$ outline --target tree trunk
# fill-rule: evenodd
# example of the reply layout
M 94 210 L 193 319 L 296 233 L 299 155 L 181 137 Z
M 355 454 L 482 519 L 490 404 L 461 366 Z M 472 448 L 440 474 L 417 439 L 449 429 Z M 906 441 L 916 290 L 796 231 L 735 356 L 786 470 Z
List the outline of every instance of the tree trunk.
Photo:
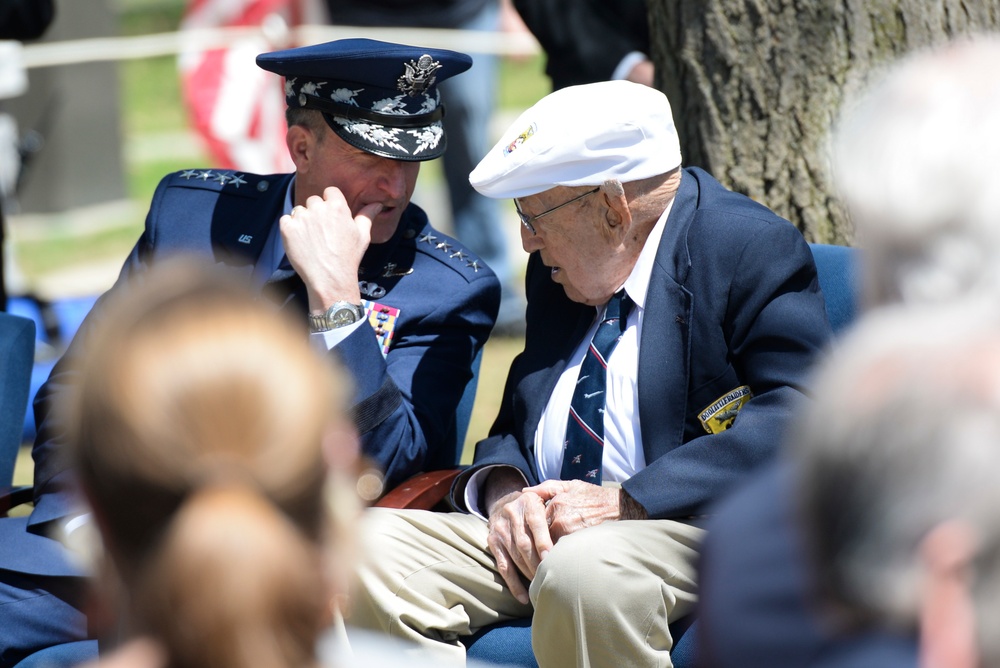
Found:
M 857 89 L 874 69 L 908 51 L 1000 25 L 1000 0 L 648 0 L 653 60 L 656 65 L 658 85 L 672 102 L 685 164 L 701 166 L 732 189 L 746 194 L 793 222 L 811 242 L 850 244 L 853 236 L 847 216 L 834 194 L 826 148 L 830 131 L 846 95 Z

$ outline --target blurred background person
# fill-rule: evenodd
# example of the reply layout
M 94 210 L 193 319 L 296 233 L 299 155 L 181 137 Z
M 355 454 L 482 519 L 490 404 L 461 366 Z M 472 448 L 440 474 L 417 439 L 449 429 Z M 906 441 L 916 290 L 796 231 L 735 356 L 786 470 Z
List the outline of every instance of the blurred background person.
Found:
M 835 177 L 854 222 L 862 249 L 858 274 L 864 304 L 871 312 L 897 303 L 909 308 L 941 306 L 980 295 L 984 303 L 995 303 L 1000 293 L 1000 197 L 995 185 L 1000 169 L 991 157 L 1000 151 L 1000 70 L 1000 38 L 981 36 L 914 53 L 876 76 L 859 101 L 846 104 L 832 144 Z M 858 661 L 866 652 L 897 651 L 916 661 L 912 638 L 882 632 L 849 634 L 830 628 L 816 609 L 816 599 L 793 499 L 798 472 L 783 463 L 766 470 L 719 507 L 706 539 L 701 570 L 703 581 L 699 628 L 704 666 L 813 666 L 821 657 Z M 751 565 L 764 576 L 750 579 L 743 575 Z M 861 658 L 860 665 L 874 665 L 869 658 Z
M 473 53 L 473 66 L 465 76 L 452 78 L 441 83 L 440 88 L 449 108 L 443 120 L 448 139 L 448 147 L 442 161 L 455 236 L 483 259 L 500 280 L 502 293 L 501 307 L 494 330 L 494 335 L 524 335 L 524 304 L 520 273 L 514 265 L 501 219 L 498 203 L 479 194 L 469 183 L 469 175 L 494 142 L 490 134 L 490 121 L 496 110 L 499 58 L 493 53 Z M 493 32 L 503 29 L 515 30 L 505 12 L 512 12 L 507 0 L 432 0 L 416 3 L 409 0 L 326 0 L 330 21 L 335 26 L 433 28 Z
M 546 57 L 546 73 L 551 80 L 553 90 L 575 85 L 618 79 L 624 79 L 653 87 L 655 68 L 649 57 L 650 49 L 648 14 L 645 0 L 621 0 L 611 3 L 600 0 L 513 0 L 514 5 L 525 24 L 541 45 Z
M 7 294 L 5 277 L 4 212 L 8 205 L 8 199 L 14 195 L 21 169 L 21 159 L 17 125 L 12 115 L 3 112 L 0 106 L 0 311 L 6 310 Z M 55 13 L 54 0 L 0 0 L 0 40 L 30 40 L 40 38 L 53 20 Z M 0 100 L 21 95 L 27 90 L 27 77 L 20 63 L 20 48 L 18 44 L 0 42 Z
M 70 452 L 108 560 L 101 591 L 118 591 L 113 627 L 126 643 L 124 656 L 134 665 L 209 666 L 316 666 L 316 644 L 330 620 L 334 597 L 345 592 L 342 571 L 351 552 L 351 536 L 359 505 L 350 482 L 358 453 L 357 436 L 345 414 L 350 379 L 312 349 L 297 323 L 290 322 L 226 273 L 187 260 L 154 267 L 140 287 L 110 297 L 105 317 L 88 340 L 78 379 L 65 404 Z
M 814 561 L 819 608 L 832 627 L 842 633 L 918 636 L 919 665 L 929 668 L 986 668 L 1000 666 L 1000 404 L 1000 318 L 994 303 L 964 300 L 953 306 L 884 309 L 860 323 L 822 366 L 815 388 L 816 403 L 808 405 L 789 442 L 800 473 L 796 489 L 802 501 L 802 520 L 809 555 Z M 812 665 L 904 666 L 916 664 L 905 654 L 858 654 L 856 644 L 836 647 Z

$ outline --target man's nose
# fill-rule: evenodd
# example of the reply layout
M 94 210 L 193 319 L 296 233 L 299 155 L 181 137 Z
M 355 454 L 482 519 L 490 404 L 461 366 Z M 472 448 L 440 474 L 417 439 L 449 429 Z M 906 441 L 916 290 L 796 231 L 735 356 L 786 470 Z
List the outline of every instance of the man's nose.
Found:
M 403 163 L 400 161 L 386 159 L 379 171 L 378 178 L 379 186 L 392 197 L 396 198 L 401 197 L 405 194 L 406 188 L 406 177 Z
M 522 224 L 520 227 L 521 242 L 524 250 L 529 253 L 539 250 L 544 247 L 544 242 L 540 236 L 531 232 Z

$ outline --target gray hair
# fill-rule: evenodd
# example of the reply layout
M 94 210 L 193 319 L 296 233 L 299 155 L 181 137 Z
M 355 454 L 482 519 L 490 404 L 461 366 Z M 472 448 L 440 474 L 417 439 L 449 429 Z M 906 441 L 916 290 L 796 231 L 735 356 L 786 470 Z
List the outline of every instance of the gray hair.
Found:
M 865 274 L 866 299 L 875 304 L 901 300 L 910 303 L 945 303 L 961 293 L 981 289 L 1000 294 L 1000 130 L 1000 38 L 984 36 L 952 42 L 945 47 L 912 54 L 893 67 L 856 105 L 845 105 L 850 109 L 836 129 L 832 155 L 835 180 L 853 219 L 861 246 L 872 255 Z
M 972 567 L 972 592 L 984 665 L 1000 665 L 1000 562 L 996 558 L 1000 552 L 1000 315 L 972 298 L 959 305 L 907 309 L 887 307 L 871 315 L 850 332 L 821 365 L 815 386 L 815 400 L 805 411 L 792 434 L 792 453 L 801 468 L 799 491 L 808 543 L 815 559 L 822 596 L 848 624 L 880 623 L 915 629 L 921 586 L 920 543 L 930 530 L 948 520 L 961 520 L 975 531 L 980 549 Z

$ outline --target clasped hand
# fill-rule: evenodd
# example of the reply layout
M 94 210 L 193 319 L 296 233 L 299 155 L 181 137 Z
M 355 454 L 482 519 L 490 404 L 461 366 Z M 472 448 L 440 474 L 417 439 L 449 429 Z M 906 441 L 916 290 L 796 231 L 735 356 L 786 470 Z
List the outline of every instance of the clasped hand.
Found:
M 529 600 L 527 588 L 521 576 L 532 581 L 540 563 L 559 539 L 576 531 L 608 521 L 620 519 L 619 491 L 576 480 L 572 481 L 550 480 L 535 486 L 512 492 L 500 498 L 492 507 L 488 524 L 489 530 L 487 544 L 497 563 L 497 568 L 511 592 L 521 602 L 527 604 Z
M 279 221 L 282 238 L 289 261 L 306 285 L 311 313 L 323 311 L 339 299 L 360 304 L 360 291 L 358 287 L 358 268 L 371 240 L 372 219 L 381 212 L 382 206 L 379 202 L 367 205 L 354 217 L 340 189 L 329 187 L 324 190 L 323 197 L 311 195 L 302 206 L 295 206 L 291 213 L 282 216 Z

